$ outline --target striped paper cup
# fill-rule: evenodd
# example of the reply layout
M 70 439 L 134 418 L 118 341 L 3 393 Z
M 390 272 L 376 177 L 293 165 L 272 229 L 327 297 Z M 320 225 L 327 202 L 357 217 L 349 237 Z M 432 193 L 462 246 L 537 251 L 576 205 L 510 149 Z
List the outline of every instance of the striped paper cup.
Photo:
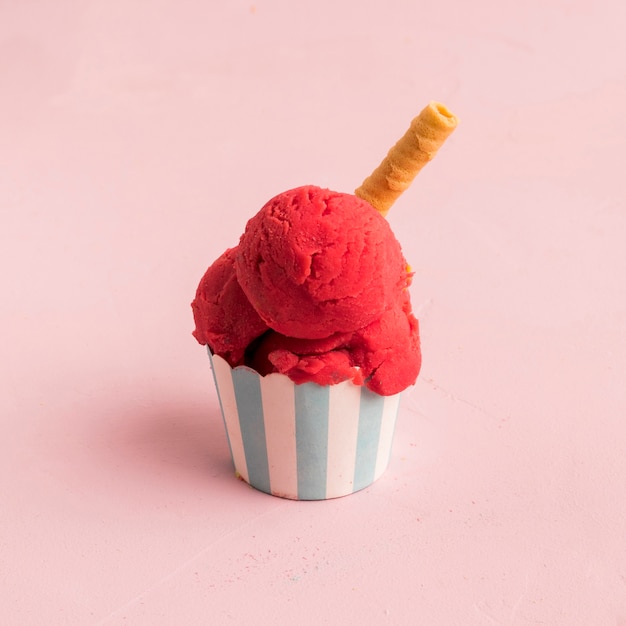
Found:
M 367 487 L 383 474 L 389 461 L 400 395 L 381 396 L 349 381 L 330 386 L 321 386 L 314 383 L 295 384 L 287 376 L 276 373 L 262 376 L 244 365 L 233 369 L 224 359 L 209 352 L 232 459 L 238 475 L 256 489 L 280 497 L 301 500 L 321 500 L 343 496 Z

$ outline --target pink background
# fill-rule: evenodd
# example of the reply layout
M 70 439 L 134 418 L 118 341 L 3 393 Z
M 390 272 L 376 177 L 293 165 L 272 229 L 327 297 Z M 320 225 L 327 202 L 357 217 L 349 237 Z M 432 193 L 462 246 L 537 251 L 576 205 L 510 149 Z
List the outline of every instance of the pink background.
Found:
M 615 1 L 336 1 L 0 0 L 0 317 L 3 329 L 0 369 L 0 612 L 2 624 L 298 624 L 626 625 L 626 296 L 625 292 L 626 4 Z M 431 98 L 444 101 L 463 123 L 388 216 L 416 273 L 412 296 L 423 334 L 424 367 L 416 387 L 403 399 L 390 468 L 374 486 L 347 498 L 314 503 L 284 501 L 255 491 L 234 478 L 206 353 L 193 339 L 190 300 L 207 264 L 237 240 L 247 220 L 271 195 L 306 182 L 352 192 Z

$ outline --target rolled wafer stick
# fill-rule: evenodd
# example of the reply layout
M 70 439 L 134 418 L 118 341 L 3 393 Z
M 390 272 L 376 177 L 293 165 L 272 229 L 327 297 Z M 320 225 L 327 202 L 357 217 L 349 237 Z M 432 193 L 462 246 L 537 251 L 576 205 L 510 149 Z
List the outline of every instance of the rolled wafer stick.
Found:
M 458 119 L 441 103 L 431 102 L 413 119 L 409 128 L 405 134 L 390 150 L 381 163 L 356 191 L 355 195 L 367 201 L 385 217 L 391 206 L 404 190 L 408 188 L 417 174 L 435 155 L 439 149 L 458 124 Z

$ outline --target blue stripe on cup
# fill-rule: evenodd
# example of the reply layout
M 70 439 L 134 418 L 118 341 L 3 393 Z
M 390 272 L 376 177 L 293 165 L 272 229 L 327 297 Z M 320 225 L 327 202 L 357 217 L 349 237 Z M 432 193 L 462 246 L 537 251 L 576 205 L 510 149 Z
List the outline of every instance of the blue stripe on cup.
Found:
M 329 387 L 325 387 L 312 383 L 304 383 L 295 387 L 296 442 L 297 462 L 298 500 L 326 499 L 326 483 L 327 467 L 329 399 Z

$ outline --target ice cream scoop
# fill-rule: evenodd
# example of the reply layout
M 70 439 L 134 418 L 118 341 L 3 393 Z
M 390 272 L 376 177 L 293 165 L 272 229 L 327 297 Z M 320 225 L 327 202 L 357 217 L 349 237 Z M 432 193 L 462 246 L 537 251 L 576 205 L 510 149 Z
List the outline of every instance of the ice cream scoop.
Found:
M 237 281 L 234 265 L 237 248 L 229 248 L 208 269 L 200 281 L 192 307 L 196 327 L 193 334 L 200 344 L 207 345 L 216 353 L 221 355 L 234 367 L 243 363 L 245 351 L 250 343 L 269 329 L 249 302 Z
M 394 306 L 368 325 L 353 332 L 337 333 L 325 339 L 302 339 L 285 336 L 273 331 L 264 334 L 255 348 L 250 354 L 248 364 L 263 375 L 278 372 L 286 375 L 297 383 L 312 382 L 322 385 L 336 384 L 348 379 L 357 384 L 364 384 L 371 390 L 381 395 L 392 395 L 401 391 L 415 382 L 421 366 L 421 356 L 418 321 L 412 314 L 408 292 L 404 291 Z
M 351 194 L 340 193 L 313 186 L 304 186 L 283 193 L 270 200 L 248 223 L 239 244 L 235 265 L 238 281 L 252 306 L 269 327 L 283 335 L 296 338 L 317 339 L 362 328 L 376 319 L 392 306 L 409 283 L 409 272 L 399 244 L 385 219 L 365 201 Z
M 271 200 L 249 221 L 237 247 L 228 250 L 205 272 L 193 304 L 196 326 L 195 337 L 234 366 L 247 363 L 262 374 L 280 372 L 297 383 L 314 382 L 321 385 L 334 384 L 347 380 L 366 385 L 381 395 L 392 395 L 416 381 L 421 361 L 417 320 L 412 316 L 407 288 L 411 278 L 399 244 L 385 219 L 367 203 L 354 195 L 339 193 L 313 186 L 305 186 L 282 193 Z

